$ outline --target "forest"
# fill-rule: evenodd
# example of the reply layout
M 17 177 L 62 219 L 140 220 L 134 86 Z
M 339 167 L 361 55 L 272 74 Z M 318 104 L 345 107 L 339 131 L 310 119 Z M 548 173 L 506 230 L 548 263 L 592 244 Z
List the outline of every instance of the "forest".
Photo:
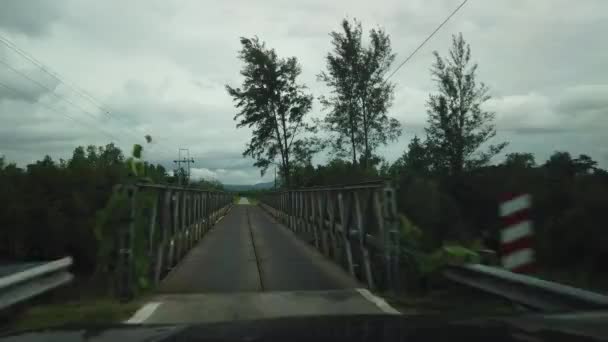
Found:
M 604 213 L 608 211 L 608 174 L 588 155 L 573 156 L 564 151 L 555 151 L 546 161 L 536 161 L 534 155 L 523 151 L 504 154 L 508 142 L 495 142 L 494 113 L 485 111 L 483 105 L 490 97 L 490 88 L 478 81 L 470 47 L 461 35 L 454 35 L 446 58 L 435 52 L 430 76 L 436 83 L 436 92 L 429 94 L 427 105 L 428 119 L 424 134 L 411 140 L 397 160 L 390 162 L 377 153 L 379 147 L 397 142 L 403 130 L 399 121 L 389 116 L 396 86 L 387 75 L 395 60 L 389 35 L 381 28 L 370 29 L 365 40 L 361 22 L 344 19 L 339 30 L 330 34 L 333 50 L 326 54 L 326 67 L 317 77 L 330 91 L 316 98 L 326 117 L 314 120 L 309 117 L 316 97 L 299 80 L 302 69 L 296 57 L 281 58 L 259 38 L 241 38 L 242 49 L 237 56 L 243 63 L 241 87 L 225 86 L 235 103 L 237 127 L 249 127 L 253 132 L 242 156 L 253 159 L 263 174 L 272 165 L 279 167 L 280 187 L 291 188 L 352 183 L 375 179 L 390 179 L 398 190 L 399 211 L 425 233 L 425 248 L 429 251 L 448 241 L 482 241 L 485 246 L 495 249 L 501 223 L 498 218 L 498 201 L 504 193 L 531 193 L 533 200 L 534 239 L 539 265 L 549 270 L 576 270 L 588 277 L 607 273 L 608 269 L 601 261 L 608 259 L 608 233 L 604 227 Z M 86 276 L 95 271 L 99 242 L 94 230 L 97 216 L 107 203 L 114 185 L 125 181 L 129 173 L 129 158 L 111 142 L 105 146 L 77 146 L 68 160 L 54 160 L 48 156 L 23 168 L 0 157 L 0 225 L 0 260 L 47 260 L 71 254 L 75 260 L 75 273 Z M 143 162 L 141 177 L 156 183 L 177 183 L 164 167 Z M 222 185 L 214 180 L 202 180 L 189 185 L 222 191 Z M 315 155 L 327 156 L 325 164 L 313 165 Z M 177 177 L 183 176 L 183 170 L 177 170 Z

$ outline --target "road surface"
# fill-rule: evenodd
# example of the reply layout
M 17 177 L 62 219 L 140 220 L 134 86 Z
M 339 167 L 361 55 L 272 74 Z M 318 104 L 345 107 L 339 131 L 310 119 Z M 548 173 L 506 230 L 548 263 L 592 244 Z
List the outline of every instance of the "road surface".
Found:
M 362 288 L 361 284 L 273 219 L 258 206 L 240 204 L 234 206 L 164 280 L 159 287 L 156 296 L 130 319 L 130 323 L 181 323 L 223 321 L 227 320 L 327 314 L 396 313 L 391 307 Z

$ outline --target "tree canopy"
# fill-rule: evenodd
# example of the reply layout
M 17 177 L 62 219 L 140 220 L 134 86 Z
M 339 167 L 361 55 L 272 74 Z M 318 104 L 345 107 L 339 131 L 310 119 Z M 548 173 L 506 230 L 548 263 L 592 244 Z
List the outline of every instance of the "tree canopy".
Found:
M 331 135 L 328 141 L 333 153 L 339 157 L 350 156 L 353 166 L 359 162 L 365 167 L 370 166 L 375 158 L 374 153 L 378 146 L 386 144 L 397 139 L 401 135 L 400 122 L 393 118 L 389 118 L 387 114 L 393 100 L 394 85 L 383 78 L 396 57 L 392 52 L 389 35 L 381 28 L 369 30 L 369 46 L 364 46 L 361 22 L 355 20 L 351 21 L 344 19 L 341 24 L 341 32 L 331 32 L 333 51 L 326 55 L 326 71 L 321 72 L 317 77 L 331 89 L 331 95 L 319 97 L 321 102 L 328 112 L 323 121 L 323 126 Z
M 238 120 L 237 127 L 249 127 L 253 129 L 251 139 L 242 155 L 253 157 L 256 161 L 254 165 L 261 168 L 262 176 L 271 164 L 276 164 L 276 158 L 280 157 L 279 168 L 289 186 L 291 169 L 298 157 L 307 156 L 301 152 L 307 150 L 308 140 L 302 135 L 315 129 L 305 121 L 305 115 L 312 109 L 312 95 L 308 94 L 306 86 L 297 82 L 297 78 L 301 73 L 301 67 L 295 57 L 285 58 L 279 58 L 274 49 L 267 48 L 264 43 L 257 38 L 241 38 L 242 49 L 239 53 L 239 57 L 244 63 L 241 73 L 244 79 L 241 87 L 234 88 L 226 84 L 227 92 L 232 96 L 236 106 L 239 110 L 233 120 Z
M 484 152 L 479 149 L 497 134 L 493 122 L 495 114 L 482 108 L 483 103 L 490 99 L 489 90 L 485 84 L 476 82 L 477 63 L 470 65 L 471 59 L 471 50 L 461 34 L 453 36 L 451 49 L 447 58 L 442 58 L 438 53 L 434 52 L 436 60 L 430 71 L 438 87 L 438 92 L 430 95 L 427 103 L 428 113 L 427 142 L 438 170 L 442 170 L 450 174 L 459 174 L 465 169 L 469 169 L 486 165 L 494 155 L 498 154 L 507 144 L 505 142 L 487 146 Z

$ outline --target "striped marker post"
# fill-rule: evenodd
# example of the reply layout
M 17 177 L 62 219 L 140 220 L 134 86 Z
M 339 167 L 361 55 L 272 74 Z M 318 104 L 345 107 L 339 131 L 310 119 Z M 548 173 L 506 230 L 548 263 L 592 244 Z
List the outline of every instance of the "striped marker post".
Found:
M 532 245 L 533 227 L 530 219 L 531 197 L 529 194 L 507 195 L 499 207 L 499 214 L 505 224 L 501 232 L 501 259 L 503 267 L 513 272 L 522 273 L 529 273 L 533 270 L 534 262 L 534 252 Z

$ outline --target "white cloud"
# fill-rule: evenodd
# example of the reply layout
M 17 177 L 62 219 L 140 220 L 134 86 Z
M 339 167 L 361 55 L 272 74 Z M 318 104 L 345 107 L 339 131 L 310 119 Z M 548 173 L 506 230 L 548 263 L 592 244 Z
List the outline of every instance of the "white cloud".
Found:
M 218 180 L 217 173 L 208 169 L 204 168 L 191 168 L 190 171 L 190 175 L 191 179 L 195 180 L 199 180 L 203 179 L 208 180 Z

